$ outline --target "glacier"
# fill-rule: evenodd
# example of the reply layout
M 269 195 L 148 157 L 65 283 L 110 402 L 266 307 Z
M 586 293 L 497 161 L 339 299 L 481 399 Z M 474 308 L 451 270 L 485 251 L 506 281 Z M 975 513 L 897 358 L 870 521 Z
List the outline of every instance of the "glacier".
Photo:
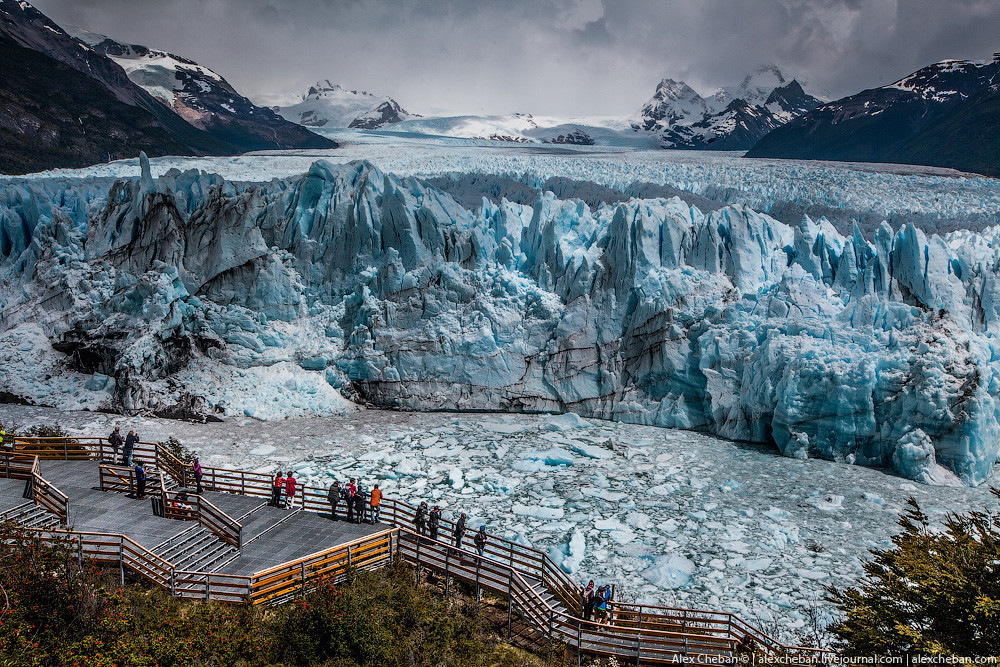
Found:
M 306 173 L 259 184 L 234 182 L 206 172 L 171 170 L 155 179 L 144 159 L 141 177 L 112 181 L 12 180 L 0 186 L 0 335 L 3 339 L 1 381 L 11 393 L 46 404 L 169 414 L 243 414 L 264 419 L 351 409 L 351 401 L 410 410 L 570 412 L 588 417 L 711 432 L 725 438 L 773 444 L 785 455 L 889 468 L 904 477 L 932 484 L 980 484 L 988 478 L 998 456 L 998 230 L 930 235 L 911 224 L 843 234 L 824 217 L 790 226 L 740 203 L 705 212 L 677 198 L 634 199 L 595 206 L 543 192 L 530 204 L 485 199 L 472 210 L 421 178 L 388 174 L 369 162 L 314 162 Z M 559 465 L 546 454 L 532 465 Z

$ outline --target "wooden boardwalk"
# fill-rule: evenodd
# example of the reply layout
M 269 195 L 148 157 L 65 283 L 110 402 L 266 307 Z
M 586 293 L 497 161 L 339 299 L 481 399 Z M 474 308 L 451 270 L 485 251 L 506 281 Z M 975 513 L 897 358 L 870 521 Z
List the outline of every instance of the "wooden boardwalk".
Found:
M 470 532 L 459 547 L 418 534 L 414 522 L 415 507 L 383 498 L 381 524 L 356 524 L 330 518 L 325 488 L 302 486 L 296 510 L 269 507 L 270 476 L 246 471 L 206 468 L 201 496 L 193 493 L 194 478 L 190 467 L 156 444 L 140 443 L 133 454 L 150 471 L 145 500 L 136 498 L 133 471 L 110 464 L 110 448 L 102 438 L 76 438 L 71 440 L 19 439 L 13 452 L 0 453 L 0 518 L 12 519 L 36 531 L 45 540 L 64 540 L 82 558 L 106 563 L 137 574 L 177 596 L 227 602 L 274 603 L 312 586 L 319 578 L 341 578 L 350 567 L 379 568 L 398 558 L 439 574 L 445 591 L 461 582 L 476 593 L 487 590 L 507 598 L 509 619 L 519 615 L 541 637 L 573 647 L 578 655 L 614 656 L 636 665 L 734 661 L 742 650 L 764 655 L 796 654 L 798 658 L 820 662 L 828 652 L 781 644 L 732 614 L 715 611 L 612 603 L 609 623 L 584 622 L 578 615 L 578 586 L 543 552 L 491 535 L 482 558 L 472 548 Z M 451 536 L 451 523 L 442 520 L 441 535 Z

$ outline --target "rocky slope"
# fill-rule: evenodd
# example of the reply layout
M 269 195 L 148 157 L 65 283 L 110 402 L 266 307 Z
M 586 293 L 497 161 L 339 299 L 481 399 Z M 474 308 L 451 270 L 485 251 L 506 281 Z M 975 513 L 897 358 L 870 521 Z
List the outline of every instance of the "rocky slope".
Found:
M 188 123 L 232 145 L 237 152 L 291 148 L 332 148 L 334 143 L 282 118 L 269 109 L 257 106 L 236 91 L 223 77 L 209 69 L 183 57 L 139 45 L 121 43 L 106 36 L 79 29 L 71 29 L 71 34 L 97 52 L 108 57 L 124 69 L 130 80 L 167 106 Z
M 967 233 L 929 237 L 913 227 L 879 228 L 872 241 L 838 234 L 826 221 L 805 220 L 794 229 L 738 204 L 705 214 L 677 199 L 632 200 L 596 208 L 546 192 L 530 205 L 485 202 L 473 213 L 424 181 L 393 177 L 364 162 L 340 166 L 319 162 L 302 176 L 244 188 L 196 171 L 118 182 L 108 191 L 57 183 L 11 184 L 4 188 L 0 245 L 0 382 L 34 401 L 134 411 L 186 406 L 211 412 L 265 417 L 338 409 L 338 390 L 356 400 L 409 409 L 568 410 L 595 417 L 709 431 L 733 439 L 773 443 L 788 456 L 813 456 L 890 468 L 922 482 L 980 484 L 996 463 L 998 443 L 998 238 Z
M 190 149 L 174 140 L 152 115 L 143 109 L 123 103 L 95 80 L 38 52 L 23 47 L 0 34 L 0 60 L 5 64 L 0 70 L 0 173 L 13 174 L 36 172 L 52 167 L 78 167 L 115 159 L 130 157 L 141 150 L 153 155 L 190 154 Z
M 926 67 L 896 82 L 825 104 L 765 136 L 747 154 L 751 157 L 775 157 L 915 164 L 948 167 L 990 175 L 1000 174 L 1000 117 L 997 113 L 1000 96 L 1000 58 L 989 62 L 947 60 Z

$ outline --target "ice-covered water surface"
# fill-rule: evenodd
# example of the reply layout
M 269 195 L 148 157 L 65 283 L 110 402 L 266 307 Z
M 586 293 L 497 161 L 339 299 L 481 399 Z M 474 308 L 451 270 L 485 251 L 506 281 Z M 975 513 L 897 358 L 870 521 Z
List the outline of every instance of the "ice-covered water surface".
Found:
M 733 152 L 648 150 L 622 147 L 530 146 L 491 141 L 378 132 L 341 130 L 327 133 L 343 145 L 339 149 L 255 153 L 229 158 L 159 158 L 151 161 L 154 177 L 173 169 L 200 169 L 234 181 L 259 183 L 304 173 L 317 158 L 341 164 L 362 158 L 389 172 L 403 176 L 422 176 L 482 174 L 514 178 L 537 186 L 552 176 L 587 181 L 629 193 L 640 193 L 632 184 L 647 183 L 678 188 L 723 204 L 742 203 L 790 224 L 797 224 L 803 214 L 828 217 L 842 232 L 850 232 L 852 220 L 858 220 L 867 237 L 885 218 L 895 226 L 911 222 L 926 230 L 945 232 L 960 228 L 977 229 L 1000 223 L 1000 181 L 938 168 L 916 166 L 765 159 L 746 159 Z M 131 178 L 138 176 L 138 160 L 125 160 L 78 170 L 55 170 L 12 180 L 17 181 Z
M 310 485 L 328 486 L 334 479 L 359 478 L 366 489 L 377 481 L 388 497 L 442 505 L 447 513 L 468 512 L 472 528 L 485 524 L 490 531 L 545 550 L 576 579 L 615 583 L 624 599 L 735 611 L 750 617 L 774 613 L 790 629 L 802 627 L 811 608 L 833 612 L 821 599 L 824 585 L 850 586 L 859 580 L 870 548 L 887 547 L 907 498 L 913 496 L 936 522 L 947 513 L 996 505 L 987 487 L 965 488 L 918 486 L 873 469 L 782 457 L 766 447 L 736 443 L 690 432 L 561 416 L 360 411 L 343 417 L 301 418 L 278 422 L 233 419 L 221 424 L 197 425 L 181 422 L 2 405 L 0 419 L 14 418 L 22 428 L 36 423 L 59 424 L 74 434 L 104 435 L 115 425 L 138 430 L 143 440 L 163 440 L 172 435 L 202 455 L 203 465 L 270 471 L 292 469 Z

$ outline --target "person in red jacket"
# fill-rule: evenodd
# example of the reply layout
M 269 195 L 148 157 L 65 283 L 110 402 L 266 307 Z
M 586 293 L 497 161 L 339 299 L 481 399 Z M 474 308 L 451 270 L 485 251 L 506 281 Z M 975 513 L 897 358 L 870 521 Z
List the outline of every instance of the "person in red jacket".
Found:
M 281 506 L 282 494 L 285 487 L 285 479 L 280 471 L 277 472 L 272 485 L 272 496 L 270 505 L 277 508 Z
M 296 482 L 292 471 L 288 471 L 287 474 L 285 484 L 285 489 L 287 498 L 286 501 L 286 508 L 291 508 L 294 506 L 296 489 Z

